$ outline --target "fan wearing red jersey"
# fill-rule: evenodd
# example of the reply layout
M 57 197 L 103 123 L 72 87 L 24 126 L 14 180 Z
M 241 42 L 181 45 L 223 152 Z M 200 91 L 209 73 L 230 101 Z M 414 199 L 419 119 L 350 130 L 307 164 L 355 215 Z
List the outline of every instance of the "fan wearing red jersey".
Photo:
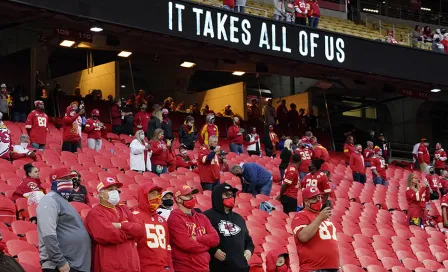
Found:
M 366 180 L 366 176 L 365 167 L 364 157 L 362 153 L 362 146 L 358 144 L 356 145 L 355 146 L 355 152 L 351 154 L 350 158 L 349 165 L 352 171 L 353 176 L 353 180 L 360 183 L 365 184 Z
M 34 104 L 36 109 L 31 112 L 28 116 L 26 122 L 25 127 L 30 138 L 31 145 L 33 149 L 39 150 L 43 150 L 46 144 L 46 139 L 48 123 L 48 117 L 45 112 L 45 106 L 43 101 L 38 100 L 34 102 Z
M 442 187 L 440 178 L 435 172 L 435 170 L 433 166 L 432 165 L 429 169 L 429 176 L 427 173 L 425 176 L 425 181 L 428 186 L 430 190 L 430 200 L 434 200 L 439 199 L 440 194 L 439 191 L 441 188 Z
M 100 113 L 98 109 L 94 109 L 92 112 L 92 118 L 89 118 L 86 122 L 85 129 L 85 133 L 89 134 L 88 135 L 87 138 L 87 142 L 88 148 L 96 150 L 98 152 L 101 148 L 102 144 L 101 135 L 101 130 L 105 129 L 105 128 L 104 124 L 100 121 L 99 120 Z
M 283 208 L 284 213 L 288 214 L 297 210 L 297 195 L 299 187 L 299 175 L 298 168 L 301 163 L 301 156 L 298 154 L 294 154 L 292 157 L 292 163 L 287 167 L 285 171 L 283 183 L 281 187 L 280 194 L 277 199 L 282 202 Z
M 298 255 L 300 260 L 300 272 L 309 272 L 319 270 L 337 272 L 339 267 L 339 256 L 338 243 L 336 234 L 337 230 L 333 224 L 329 219 L 331 215 L 331 207 L 322 208 L 322 204 L 321 193 L 317 187 L 312 186 L 305 188 L 302 192 L 304 203 L 304 209 L 296 214 L 291 223 L 292 228 Z
M 350 159 L 351 155 L 355 152 L 354 140 L 353 136 L 350 135 L 346 137 L 346 141 L 343 148 L 344 154 L 346 157 L 346 163 L 348 166 Z
M 367 141 L 367 147 L 364 151 L 363 153 L 366 167 L 370 167 L 371 165 L 371 158 L 373 157 L 374 153 L 374 149 L 373 142 L 371 141 Z
M 309 173 L 309 165 L 311 164 L 311 160 L 313 156 L 313 151 L 312 149 L 308 147 L 309 143 L 309 141 L 306 137 L 302 137 L 300 141 L 299 146 L 295 151 L 295 153 L 300 155 L 301 157 L 301 162 L 298 167 L 299 174 L 300 180 L 303 179 L 304 176 Z
M 446 194 L 442 197 L 441 202 L 442 218 L 443 226 L 444 228 L 448 228 L 448 194 Z
M 420 171 L 424 173 L 426 173 L 427 169 L 428 164 L 429 166 L 430 160 L 430 155 L 427 147 L 429 146 L 429 142 L 426 141 L 426 139 L 423 139 L 418 149 L 418 162 L 420 166 Z
M 429 189 L 425 183 L 420 187 L 420 182 L 417 176 L 412 172 L 408 177 L 408 186 L 406 192 L 406 197 L 408 204 L 408 211 L 407 213 L 410 225 L 422 226 L 423 224 L 424 213 L 426 204 L 429 199 L 429 193 L 430 195 Z
M 220 184 L 220 167 L 218 155 L 222 152 L 218 143 L 218 136 L 210 136 L 207 142 L 207 146 L 202 146 L 199 151 L 198 162 L 198 167 L 201 184 L 203 190 L 212 190 L 216 185 Z
M 433 164 L 435 168 L 435 173 L 436 171 L 437 175 L 442 175 L 442 169 L 443 171 L 446 167 L 447 154 L 444 150 L 441 145 L 441 143 L 436 143 L 436 149 L 434 153 L 434 159 Z
M 133 212 L 134 216 L 138 222 L 142 223 L 145 227 L 146 235 L 137 241 L 137 248 L 139 256 L 141 272 L 173 271 L 171 257 L 171 248 L 169 239 L 168 226 L 166 221 L 157 213 L 157 209 L 161 203 L 162 196 L 161 195 L 163 189 L 150 182 L 141 185 L 138 191 L 138 199 L 139 205 Z
M 373 176 L 373 181 L 375 185 L 380 184 L 386 186 L 387 184 L 387 178 L 386 171 L 388 166 L 382 156 L 382 149 L 377 146 L 374 149 L 374 155 L 371 159 L 371 169 Z
M 322 160 L 315 160 L 313 159 L 309 167 L 310 173 L 307 174 L 301 181 L 301 186 L 302 190 L 303 190 L 308 187 L 317 187 L 324 196 L 324 199 L 326 202 L 331 192 L 330 182 L 329 181 L 326 174 L 320 170 L 322 164 Z
M 310 141 L 310 142 L 313 147 L 313 154 L 312 159 L 319 159 L 323 161 L 322 166 L 320 170 L 326 173 L 328 178 L 330 178 L 330 173 L 328 165 L 330 158 L 329 154 L 327 149 L 317 142 L 317 138 L 315 136 L 311 136 Z

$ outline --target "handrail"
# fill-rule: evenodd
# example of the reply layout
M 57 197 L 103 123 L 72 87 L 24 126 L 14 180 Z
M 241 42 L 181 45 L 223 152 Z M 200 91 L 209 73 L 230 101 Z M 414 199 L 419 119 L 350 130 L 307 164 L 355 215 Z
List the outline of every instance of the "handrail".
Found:
M 264 17 L 268 17 L 268 11 L 265 9 L 260 8 L 246 5 L 245 8 L 246 9 L 250 9 L 260 11 L 264 13 Z M 214 6 L 218 7 L 222 7 L 223 5 L 224 4 L 211 0 L 200 0 L 205 3 L 210 3 L 208 4 Z
M 264 12 L 264 17 L 268 17 L 268 11 L 265 9 L 255 7 L 249 6 L 248 7 L 246 4 L 245 9 L 251 9 L 260 11 Z

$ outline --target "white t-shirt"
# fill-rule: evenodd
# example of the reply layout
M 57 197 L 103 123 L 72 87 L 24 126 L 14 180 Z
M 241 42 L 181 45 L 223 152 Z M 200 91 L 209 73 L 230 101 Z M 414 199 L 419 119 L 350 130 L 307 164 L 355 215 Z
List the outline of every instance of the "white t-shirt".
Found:
M 418 157 L 418 151 L 420 144 L 421 143 L 418 143 L 414 145 L 412 153 L 413 155 L 417 155 Z M 416 160 L 413 156 L 413 162 L 417 161 Z

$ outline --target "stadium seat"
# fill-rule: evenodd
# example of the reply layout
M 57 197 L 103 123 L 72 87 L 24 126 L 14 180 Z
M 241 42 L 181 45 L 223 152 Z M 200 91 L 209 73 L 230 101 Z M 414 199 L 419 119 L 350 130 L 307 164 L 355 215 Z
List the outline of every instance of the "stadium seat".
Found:
M 70 203 L 75 209 L 78 213 L 79 215 L 83 209 L 88 209 L 92 208 L 88 205 L 84 203 L 78 202 L 70 202 Z
M 38 247 L 38 231 L 36 230 L 31 230 L 27 232 L 26 233 L 26 241 L 31 244 L 37 247 Z
M 30 251 L 24 251 L 17 254 L 18 258 L 18 261 L 21 263 L 25 263 L 34 266 L 39 267 L 40 265 L 40 261 L 39 254 L 38 252 Z
M 30 222 L 24 221 L 13 221 L 11 224 L 11 228 L 14 233 L 18 236 L 21 237 L 25 237 L 26 233 L 29 231 L 33 230 L 37 230 L 37 225 Z
M 39 266 L 34 266 L 27 263 L 25 263 L 19 262 L 23 269 L 27 272 L 40 272 L 43 270 L 40 268 L 40 264 Z
M 385 268 L 379 265 L 369 265 L 367 268 L 367 272 L 388 272 L 388 269 Z
M 38 252 L 38 249 L 31 244 L 27 243 L 26 241 L 18 240 L 11 240 L 6 242 L 6 246 L 9 254 L 14 257 L 15 256 L 16 256 L 21 252 L 27 251 Z
M 424 267 L 431 271 L 437 271 L 438 269 L 445 268 L 440 263 L 434 260 L 430 260 L 426 259 L 428 260 L 423 260 Z
M 384 257 L 380 259 L 383 266 L 386 270 L 387 271 L 392 269 L 392 267 L 398 266 L 402 266 L 402 265 L 398 259 L 390 257 Z
M 406 269 L 414 270 L 419 267 L 424 267 L 424 265 L 420 262 L 418 260 L 409 258 L 404 258 L 406 259 L 402 259 L 401 261 Z
M 6 223 L 10 223 L 16 220 L 16 209 L 15 205 L 12 201 L 12 200 L 5 198 L 7 197 L 0 196 L 0 221 Z
M 362 257 L 359 257 L 359 261 L 362 267 L 367 269 L 368 267 L 369 266 L 374 265 L 378 266 L 382 266 L 380 261 L 375 257 L 364 256 L 360 256 Z
M 6 242 L 10 240 L 20 240 L 20 237 L 19 237 L 14 233 L 8 230 L 2 230 L 0 231 L 2 235 L 2 241 Z
M 394 272 L 412 272 L 412 271 L 404 267 L 400 266 L 396 266 L 392 268 L 391 271 Z

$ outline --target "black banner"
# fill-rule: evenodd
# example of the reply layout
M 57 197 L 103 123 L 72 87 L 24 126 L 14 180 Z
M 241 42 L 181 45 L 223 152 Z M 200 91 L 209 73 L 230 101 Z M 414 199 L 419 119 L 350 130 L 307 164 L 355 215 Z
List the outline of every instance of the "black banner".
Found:
M 222 9 L 179 0 L 174 1 L 160 0 L 134 0 L 125 3 L 121 0 L 99 0 L 93 1 L 71 0 L 58 1 L 50 0 L 23 0 L 18 2 L 28 4 L 38 7 L 120 25 L 223 46 L 305 62 L 390 77 L 434 84 L 446 85 L 446 81 L 441 72 L 445 70 L 444 63 L 448 60 L 447 56 L 403 46 L 384 43 L 291 24 L 284 23 L 265 18 L 236 13 Z

